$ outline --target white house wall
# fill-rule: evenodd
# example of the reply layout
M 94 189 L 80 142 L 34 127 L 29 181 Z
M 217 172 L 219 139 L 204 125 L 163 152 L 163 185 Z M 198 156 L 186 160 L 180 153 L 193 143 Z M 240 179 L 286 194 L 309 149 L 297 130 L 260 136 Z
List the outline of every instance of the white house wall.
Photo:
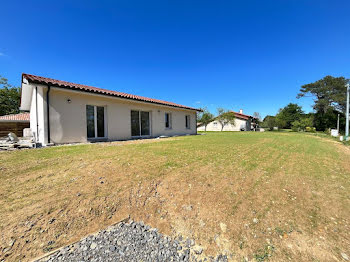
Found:
M 32 98 L 31 101 L 32 101 L 30 105 L 30 127 L 33 134 L 36 139 L 37 137 L 37 127 L 36 129 L 37 124 L 36 107 L 36 90 L 34 89 L 32 89 L 32 95 L 31 93 Z
M 251 121 L 249 120 L 245 120 L 237 118 L 235 120 L 235 125 L 228 124 L 224 126 L 223 130 L 222 131 L 240 131 L 242 127 L 243 128 L 247 131 L 250 131 L 251 129 Z M 214 120 L 207 125 L 206 131 L 221 131 L 221 126 L 220 122 Z M 205 131 L 205 127 L 203 126 L 201 126 L 196 129 L 199 131 Z
M 118 140 L 131 139 L 131 110 L 150 111 L 151 127 L 151 136 L 156 137 L 162 135 L 170 136 L 175 135 L 196 134 L 196 112 L 191 110 L 186 110 L 146 103 L 138 102 L 131 100 L 121 99 L 81 92 L 71 91 L 52 87 L 50 93 L 50 137 L 52 143 L 87 142 L 86 105 L 105 106 L 107 111 L 105 117 L 107 132 L 107 136 L 109 140 Z M 172 113 L 172 129 L 165 129 L 165 112 Z M 190 115 L 190 125 L 191 129 L 187 129 L 185 125 L 185 115 Z M 39 104 L 46 107 L 46 102 Z M 43 141 L 48 141 L 46 136 Z
M 46 144 L 47 139 L 47 135 L 45 131 L 46 127 L 46 120 L 45 116 L 46 110 L 46 93 L 45 86 L 39 85 L 37 85 L 32 88 L 32 96 L 30 108 L 30 127 L 36 139 L 36 142 L 41 142 L 42 144 Z

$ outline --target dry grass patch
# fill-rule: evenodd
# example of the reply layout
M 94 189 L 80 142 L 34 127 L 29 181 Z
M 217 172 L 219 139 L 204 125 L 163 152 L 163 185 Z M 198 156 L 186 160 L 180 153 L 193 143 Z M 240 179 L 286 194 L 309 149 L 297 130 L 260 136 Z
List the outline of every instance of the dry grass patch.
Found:
M 0 259 L 4 258 L 9 261 L 26 260 L 76 240 L 87 234 L 101 229 L 129 215 L 137 220 L 142 220 L 168 234 L 191 237 L 204 247 L 206 254 L 226 253 L 234 261 L 240 261 L 244 258 L 275 261 L 287 260 L 308 261 L 320 261 L 341 260 L 341 252 L 350 255 L 349 217 L 350 213 L 350 161 L 350 152 L 341 145 L 311 136 L 293 133 L 224 133 L 167 139 L 68 146 L 0 153 L 0 231 Z

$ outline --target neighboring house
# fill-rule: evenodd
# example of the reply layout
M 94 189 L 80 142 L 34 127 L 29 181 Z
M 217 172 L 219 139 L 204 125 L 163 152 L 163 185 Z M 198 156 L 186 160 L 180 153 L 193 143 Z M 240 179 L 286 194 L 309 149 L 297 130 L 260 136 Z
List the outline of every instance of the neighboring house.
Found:
M 12 114 L 8 115 L 0 116 L 0 137 L 2 137 L 6 136 L 11 132 L 15 133 L 17 136 L 22 137 L 23 135 L 23 129 L 25 128 L 29 128 L 30 124 L 30 114 L 28 113 L 21 113 L 17 114 Z
M 37 76 L 27 74 L 23 74 L 21 90 L 21 110 L 30 110 L 30 127 L 36 142 L 46 145 L 53 143 L 65 143 L 95 141 L 120 140 L 151 137 L 196 134 L 196 115 L 197 109 L 173 103 L 114 91 Z
M 240 110 L 240 112 L 234 112 L 236 117 L 235 121 L 235 125 L 228 124 L 224 126 L 223 130 L 221 125 L 219 121 L 215 120 L 217 119 L 215 118 L 207 125 L 206 130 L 206 131 L 250 131 L 255 129 L 255 125 L 256 119 L 252 116 L 243 114 L 243 110 Z M 197 128 L 197 131 L 205 131 L 205 127 L 206 126 L 202 125 Z

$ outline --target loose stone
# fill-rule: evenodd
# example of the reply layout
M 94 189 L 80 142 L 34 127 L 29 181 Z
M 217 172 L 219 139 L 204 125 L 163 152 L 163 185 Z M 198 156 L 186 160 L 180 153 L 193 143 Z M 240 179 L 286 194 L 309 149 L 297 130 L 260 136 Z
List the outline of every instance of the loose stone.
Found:
M 206 261 L 227 261 L 227 257 L 223 256 L 219 256 L 205 260 L 203 256 L 203 248 L 195 244 L 194 239 L 188 239 L 183 242 L 181 235 L 176 241 L 167 236 L 162 235 L 158 230 L 150 227 L 141 222 L 133 222 L 127 223 L 123 222 L 100 232 L 96 235 L 89 236 L 74 244 L 63 248 L 51 255 L 39 261 L 47 261 L 51 262 L 66 261 L 158 261 L 200 261 L 199 256 Z

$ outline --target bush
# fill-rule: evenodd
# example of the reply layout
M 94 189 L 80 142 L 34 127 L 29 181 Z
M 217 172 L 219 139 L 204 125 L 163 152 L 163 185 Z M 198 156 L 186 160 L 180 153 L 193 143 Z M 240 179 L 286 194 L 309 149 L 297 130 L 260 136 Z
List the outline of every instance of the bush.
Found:
M 276 126 L 276 124 L 275 117 L 273 116 L 266 116 L 261 124 L 261 127 L 267 128 L 271 131 L 273 131 L 275 126 Z
M 297 132 L 299 132 L 301 128 L 300 122 L 297 120 L 293 122 L 291 127 L 292 131 Z
M 305 131 L 308 132 L 316 133 L 314 132 L 316 132 L 316 128 L 314 127 L 306 127 Z
M 312 119 L 310 118 L 305 118 L 303 119 L 294 121 L 293 123 L 292 121 L 292 130 L 296 132 L 302 131 L 311 132 L 316 132 L 316 128 L 314 127 L 312 127 Z

